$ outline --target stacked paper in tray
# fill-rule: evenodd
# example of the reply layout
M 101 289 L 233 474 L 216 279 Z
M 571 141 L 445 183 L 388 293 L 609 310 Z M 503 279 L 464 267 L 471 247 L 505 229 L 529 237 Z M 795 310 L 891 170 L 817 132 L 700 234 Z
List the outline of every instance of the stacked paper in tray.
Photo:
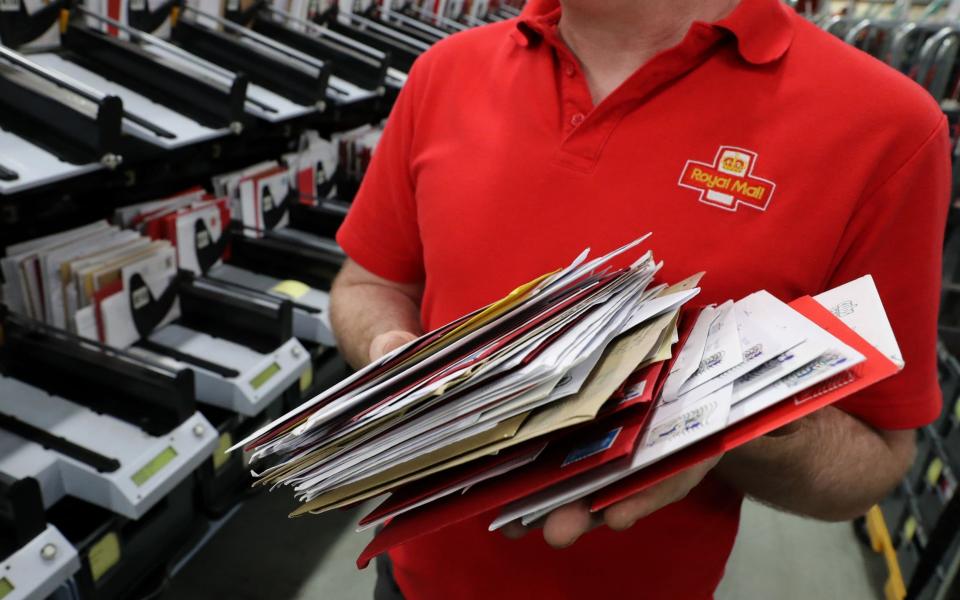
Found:
M 672 286 L 654 283 L 659 267 L 649 251 L 627 268 L 614 269 L 610 261 L 638 246 L 646 237 L 591 261 L 586 251 L 568 267 L 521 286 L 503 299 L 428 334 L 391 353 L 244 440 L 262 485 L 291 487 L 303 504 L 293 515 L 348 506 L 390 491 L 394 493 L 360 523 L 361 529 L 390 521 L 361 557 L 360 565 L 391 546 L 493 509 L 501 509 L 490 529 L 518 520 L 528 524 L 566 502 L 589 497 L 596 511 L 682 468 L 753 439 L 895 373 L 903 364 L 872 280 L 868 276 L 814 299 L 806 297 L 787 305 L 764 291 L 718 305 L 680 309 L 698 294 L 699 274 Z

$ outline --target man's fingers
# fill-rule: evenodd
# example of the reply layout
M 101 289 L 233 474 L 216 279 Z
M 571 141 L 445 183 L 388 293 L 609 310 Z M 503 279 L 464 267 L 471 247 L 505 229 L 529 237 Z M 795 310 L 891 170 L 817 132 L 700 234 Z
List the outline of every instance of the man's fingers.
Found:
M 794 434 L 800 430 L 802 426 L 802 420 L 798 420 L 787 424 L 765 435 L 768 437 L 782 437 Z
M 686 473 L 682 473 L 608 507 L 603 514 L 604 521 L 609 528 L 618 531 L 623 531 L 633 526 L 638 520 L 648 516 L 663 507 L 683 499 L 690 487 L 686 481 Z
M 638 493 L 612 505 L 603 511 L 603 519 L 608 527 L 616 531 L 624 531 L 633 526 L 637 521 L 653 512 L 657 495 L 657 485 L 655 487 Z
M 722 455 L 717 455 L 695 465 L 609 507 L 601 515 L 590 513 L 588 500 L 583 499 L 563 505 L 549 513 L 545 519 L 524 527 L 516 520 L 502 527 L 503 535 L 516 540 L 543 522 L 543 537 L 548 544 L 556 548 L 564 548 L 574 543 L 583 534 L 604 523 L 611 529 L 618 531 L 629 529 L 638 521 L 663 507 L 683 499 L 719 461 Z
M 555 548 L 564 548 L 571 545 L 582 535 L 598 524 L 599 520 L 590 513 L 587 501 L 580 500 L 560 507 L 555 510 L 547 517 L 543 527 L 543 535 L 546 542 Z
M 639 520 L 668 505 L 682 500 L 704 477 L 720 461 L 721 455 L 717 455 L 695 465 L 653 486 L 608 507 L 603 514 L 603 519 L 607 526 L 613 530 L 622 531 L 630 528 Z

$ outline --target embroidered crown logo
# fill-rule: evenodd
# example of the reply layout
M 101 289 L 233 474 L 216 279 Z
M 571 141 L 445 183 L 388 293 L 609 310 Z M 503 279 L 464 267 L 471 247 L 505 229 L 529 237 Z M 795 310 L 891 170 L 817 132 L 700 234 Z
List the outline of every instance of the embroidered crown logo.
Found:
M 682 187 L 699 192 L 699 200 L 703 203 L 733 212 L 742 204 L 764 212 L 768 207 L 776 186 L 773 182 L 755 175 L 754 171 L 758 157 L 757 153 L 732 146 L 721 146 L 712 164 L 693 160 L 687 161 L 678 183 Z

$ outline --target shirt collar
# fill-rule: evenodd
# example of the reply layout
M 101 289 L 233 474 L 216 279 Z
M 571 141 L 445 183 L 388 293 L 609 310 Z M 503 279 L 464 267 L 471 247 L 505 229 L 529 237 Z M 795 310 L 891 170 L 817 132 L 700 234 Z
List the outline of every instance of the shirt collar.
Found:
M 730 32 L 736 38 L 738 52 L 746 62 L 758 65 L 770 63 L 780 59 L 787 51 L 792 43 L 794 35 L 794 18 L 781 0 L 742 0 L 731 14 L 710 25 Z M 523 47 L 531 46 L 544 37 L 548 28 L 553 26 L 559 20 L 560 14 L 559 0 L 530 0 L 525 7 L 511 36 Z

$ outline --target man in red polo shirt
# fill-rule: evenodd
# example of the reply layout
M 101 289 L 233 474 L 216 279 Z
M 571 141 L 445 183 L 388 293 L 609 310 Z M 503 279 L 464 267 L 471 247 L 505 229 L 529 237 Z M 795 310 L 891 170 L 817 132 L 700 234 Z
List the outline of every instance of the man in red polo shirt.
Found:
M 333 323 L 344 354 L 358 367 L 412 337 L 499 298 L 521 283 L 566 263 L 586 246 L 605 252 L 648 231 L 668 282 L 706 269 L 701 301 L 721 301 L 764 288 L 784 300 L 821 291 L 870 272 L 877 282 L 908 365 L 900 375 L 804 420 L 798 426 L 693 468 L 592 518 L 580 502 L 549 514 L 540 533 L 488 534 L 490 514 L 405 544 L 391 552 L 396 582 L 407 600 L 441 599 L 711 598 L 736 536 L 742 497 L 747 494 L 786 510 L 822 519 L 845 520 L 861 514 L 894 486 L 912 460 L 914 429 L 933 420 L 941 408 L 934 363 L 941 245 L 950 183 L 946 122 L 935 101 L 905 77 L 820 31 L 775 0 L 532 0 L 519 19 L 471 30 L 439 43 L 415 64 L 338 240 L 351 258 L 333 287 Z M 731 167 L 743 186 L 714 190 L 714 180 L 696 174 Z

